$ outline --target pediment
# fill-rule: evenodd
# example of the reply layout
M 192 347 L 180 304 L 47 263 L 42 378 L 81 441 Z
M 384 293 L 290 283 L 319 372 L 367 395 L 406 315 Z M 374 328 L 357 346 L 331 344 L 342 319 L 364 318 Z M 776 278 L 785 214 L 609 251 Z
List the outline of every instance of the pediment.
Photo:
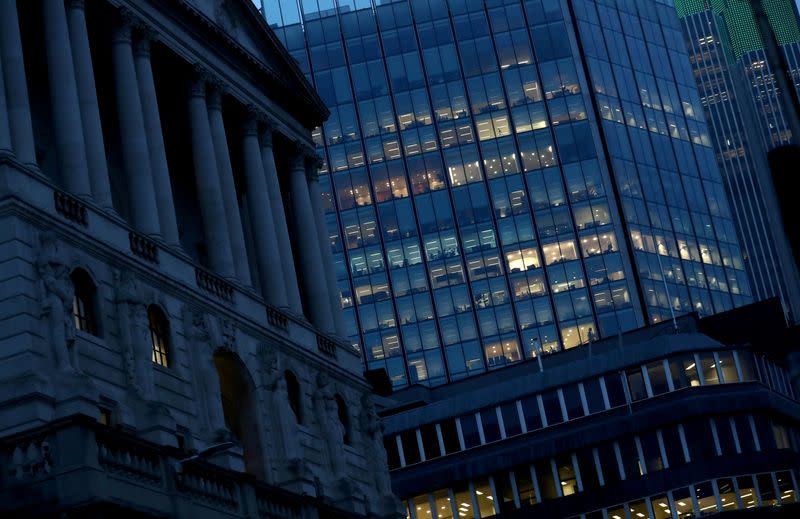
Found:
M 218 31 L 247 54 L 249 58 L 270 71 L 271 75 L 278 78 L 289 91 L 307 98 L 311 105 L 319 105 L 318 110 L 326 119 L 328 111 L 306 79 L 294 60 L 286 50 L 251 0 L 181 0 L 184 4 L 201 16 Z

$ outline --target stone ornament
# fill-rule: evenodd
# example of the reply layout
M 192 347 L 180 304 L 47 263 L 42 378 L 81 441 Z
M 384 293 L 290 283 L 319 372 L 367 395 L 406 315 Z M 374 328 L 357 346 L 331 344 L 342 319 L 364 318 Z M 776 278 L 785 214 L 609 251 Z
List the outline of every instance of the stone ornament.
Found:
M 377 414 L 372 395 L 368 393 L 364 393 L 361 398 L 361 410 L 359 416 L 359 424 L 363 438 L 363 442 L 368 464 L 371 466 L 384 466 L 388 464 L 387 457 L 383 443 L 383 427 Z M 391 485 L 389 478 L 388 472 L 382 471 L 376 478 L 374 482 L 379 496 L 392 496 Z
M 123 353 L 123 364 L 126 376 L 126 382 L 135 395 L 144 400 L 152 400 L 154 391 L 151 362 L 151 352 L 152 346 L 149 330 L 146 301 L 141 288 L 133 273 L 126 269 L 114 273 L 115 292 L 119 323 L 119 332 Z
M 325 372 L 319 372 L 316 377 L 316 388 L 313 399 L 314 411 L 318 426 L 318 432 L 325 442 L 328 458 L 332 473 L 336 479 L 340 478 L 344 472 L 343 444 L 345 432 L 344 426 L 339 419 L 337 406 L 329 378 Z
M 60 243 L 54 233 L 46 232 L 40 236 L 40 246 L 37 255 L 36 267 L 41 281 L 41 316 L 48 324 L 49 335 L 48 339 L 53 352 L 57 369 L 61 371 L 79 372 L 78 357 L 75 344 L 76 330 L 72 310 L 74 299 L 74 286 L 70 277 L 70 267 L 62 261 L 64 255 Z

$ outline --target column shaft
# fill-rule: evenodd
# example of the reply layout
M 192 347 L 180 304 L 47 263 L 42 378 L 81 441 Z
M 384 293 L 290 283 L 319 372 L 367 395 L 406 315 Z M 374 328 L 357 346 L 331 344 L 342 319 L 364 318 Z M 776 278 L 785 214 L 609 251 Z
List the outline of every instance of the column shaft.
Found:
M 259 278 L 263 295 L 267 302 L 278 307 L 286 307 L 288 302 L 280 255 L 280 249 L 273 223 L 273 218 L 258 138 L 256 119 L 252 118 L 245 124 L 243 139 L 244 172 L 247 184 L 249 215 L 253 233 L 253 243 L 255 250 Z
M 159 235 L 158 213 L 145 128 L 133 55 L 130 24 L 123 22 L 114 29 L 112 45 L 112 57 L 114 73 L 123 162 L 125 168 L 133 226 L 141 232 L 155 236 Z
M 316 220 L 320 251 L 326 279 L 335 331 L 338 336 L 345 337 L 345 330 L 337 281 L 335 274 L 329 235 L 326 224 L 322 204 L 321 188 L 319 184 L 317 167 L 315 163 L 308 175 L 309 193 Z
M 205 92 L 205 80 L 197 77 L 192 84 L 189 106 L 193 158 L 197 188 L 209 259 L 212 269 L 221 276 L 233 279 L 235 272 L 222 197 L 207 108 Z
M 6 102 L 5 88 L 1 79 L 4 77 L 3 70 L 3 61 L 1 53 L 0 56 L 0 150 L 4 150 L 13 151 L 9 122 L 9 114 Z
M 37 166 L 26 77 L 16 1 L 0 1 L 0 53 L 3 63 L 3 77 L 5 85 L 5 93 L 12 144 L 16 156 L 22 163 Z
M 303 315 L 303 310 L 299 287 L 299 281 L 296 271 L 293 256 L 286 215 L 273 153 L 272 129 L 268 127 L 262 134 L 261 145 L 261 153 L 272 215 L 280 256 L 280 261 L 284 278 L 288 308 L 297 315 Z
M 174 200 L 164 142 L 159 110 L 150 57 L 150 40 L 146 37 L 142 37 L 137 41 L 134 51 L 135 66 L 142 107 L 144 124 L 152 173 L 160 229 L 163 240 L 169 245 L 180 246 Z
M 113 208 L 105 148 L 96 90 L 96 86 L 85 15 L 84 0 L 70 0 L 68 11 L 68 25 L 73 58 L 85 146 L 91 192 L 94 200 L 102 207 L 109 209 Z
M 302 273 L 302 280 L 308 305 L 311 321 L 317 328 L 327 333 L 335 332 L 324 266 L 322 260 L 319 243 L 319 235 L 316 228 L 316 221 L 309 194 L 304 154 L 293 158 L 290 173 L 292 204 L 294 219 L 294 232 Z
M 88 196 L 91 192 L 79 100 L 65 8 L 63 0 L 42 0 L 43 12 L 45 48 L 46 52 L 53 129 L 60 170 L 60 174 L 66 188 L 74 194 Z
M 238 200 L 233 175 L 227 138 L 224 125 L 221 102 L 222 95 L 218 88 L 214 88 L 207 94 L 208 106 L 208 115 L 216 159 L 222 198 L 225 211 L 225 217 L 236 276 L 241 283 L 247 286 L 251 285 L 251 280 Z

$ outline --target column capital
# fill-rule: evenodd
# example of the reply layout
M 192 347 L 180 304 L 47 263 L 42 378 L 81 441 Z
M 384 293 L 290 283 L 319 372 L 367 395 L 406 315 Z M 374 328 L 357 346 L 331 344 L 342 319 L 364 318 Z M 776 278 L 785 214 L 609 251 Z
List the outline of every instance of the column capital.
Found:
M 223 89 L 217 82 L 213 81 L 207 81 L 207 85 L 206 89 L 207 93 L 207 105 L 210 110 L 222 111 L 222 105 Z
M 151 44 L 157 40 L 158 36 L 156 31 L 152 28 L 142 23 L 136 25 L 137 33 L 137 37 L 134 43 L 134 56 L 149 57 L 151 50 Z
M 243 134 L 246 136 L 253 136 L 257 137 L 258 135 L 259 122 L 255 114 L 251 113 L 248 109 L 247 117 L 244 120 L 242 127 Z
M 294 153 L 291 159 L 291 165 L 292 169 L 297 170 L 307 171 L 306 164 L 310 158 L 316 156 L 315 149 L 304 141 L 298 139 L 293 141 L 291 145 Z
M 265 118 L 261 122 L 261 144 L 262 146 L 271 148 L 273 146 L 273 142 L 274 134 L 277 130 L 277 125 L 275 121 L 269 115 L 265 115 Z
M 122 19 L 114 25 L 112 32 L 112 43 L 119 43 L 132 44 L 132 39 L 133 26 L 129 23 L 123 19 Z
M 207 87 L 212 81 L 212 76 L 209 70 L 199 64 L 194 66 L 194 70 L 190 82 L 190 95 L 193 97 L 206 97 Z
M 118 9 L 118 18 L 112 30 L 112 42 L 117 43 L 131 43 L 133 39 L 133 30 L 143 28 L 144 24 L 139 16 L 135 14 L 132 10 L 123 6 Z

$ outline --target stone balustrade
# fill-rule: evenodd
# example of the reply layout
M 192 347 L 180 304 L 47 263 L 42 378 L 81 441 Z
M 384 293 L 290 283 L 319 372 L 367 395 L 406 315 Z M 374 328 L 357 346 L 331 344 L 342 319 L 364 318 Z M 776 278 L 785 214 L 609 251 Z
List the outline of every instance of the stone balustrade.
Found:
M 51 501 L 61 480 L 67 481 L 78 473 L 83 484 L 73 490 L 70 499 L 104 503 L 121 512 L 139 510 L 142 502 L 157 507 L 155 514 L 172 517 L 242 518 L 289 519 L 345 518 L 358 519 L 359 515 L 337 509 L 323 498 L 294 494 L 280 488 L 257 481 L 250 475 L 222 468 L 203 460 L 185 461 L 191 453 L 149 442 L 119 429 L 102 425 L 85 415 L 72 415 L 37 430 L 0 440 L 0 466 L 5 467 L 0 477 L 0 511 L 13 512 L 13 506 L 23 507 L 31 501 Z

